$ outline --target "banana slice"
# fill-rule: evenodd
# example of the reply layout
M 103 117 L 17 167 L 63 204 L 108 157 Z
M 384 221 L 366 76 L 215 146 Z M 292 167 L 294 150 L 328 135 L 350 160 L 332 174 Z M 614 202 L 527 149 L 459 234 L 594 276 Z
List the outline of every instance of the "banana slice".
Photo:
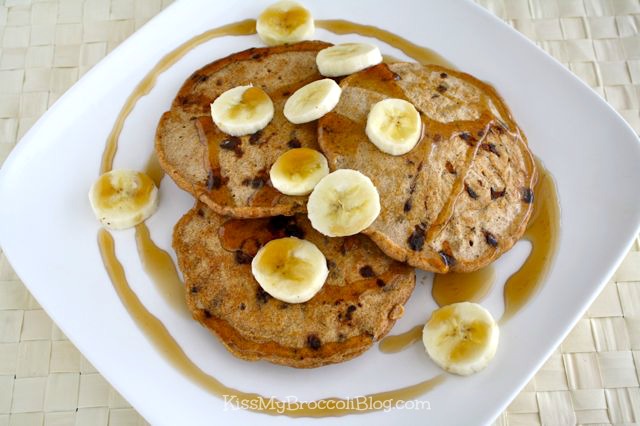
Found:
M 276 160 L 270 170 L 270 179 L 274 187 L 283 194 L 290 195 L 306 195 L 310 193 L 319 181 L 329 173 L 329 169 L 327 160 L 324 155 L 317 151 L 309 148 L 296 148 L 285 152 Z
M 357 72 L 374 65 L 381 63 L 383 59 L 380 51 L 377 46 L 365 43 L 345 43 L 325 48 L 319 52 L 316 57 L 316 63 L 320 73 L 324 76 L 331 77 L 343 76 Z
M 311 39 L 314 33 L 315 29 L 314 21 L 309 11 L 298 3 L 293 1 L 283 0 L 272 5 L 265 9 L 257 19 L 256 28 L 258 35 L 267 45 L 271 46 L 288 43 L 292 43 Z
M 370 179 L 358 171 L 347 169 L 341 169 L 328 174 L 317 184 L 309 197 L 307 206 L 308 216 L 313 227 L 324 235 L 332 237 L 347 236 L 357 234 L 371 225 L 380 213 L 380 203 L 378 191 Z
M 102 224 L 111 229 L 123 229 L 135 226 L 148 218 L 157 210 L 158 202 L 158 190 L 150 177 L 143 173 L 130 170 L 113 170 L 100 176 L 92 186 L 89 192 L 89 198 L 91 206 L 96 216 Z
M 484 369 L 494 356 L 498 345 L 499 335 L 499 329 L 491 314 L 479 304 L 468 302 L 462 302 L 445 306 L 433 312 L 432 316 L 423 329 L 423 342 L 427 352 L 433 361 L 446 371 L 460 375 L 469 375 Z
M 255 279 L 265 291 L 275 298 L 290 303 L 300 303 L 308 301 L 321 289 L 328 275 L 328 270 L 325 256 L 313 243 L 293 237 L 287 237 L 270 241 L 258 251 L 251 264 L 252 272 Z
M 238 86 L 223 93 L 211 104 L 211 115 L 214 122 L 223 132 L 233 136 L 240 136 L 252 134 L 266 127 L 272 119 L 274 114 L 274 107 L 270 98 L 262 89 L 250 85 L 246 86 Z
M 373 105 L 368 115 L 365 131 L 370 141 L 382 151 L 388 154 L 395 155 L 402 155 L 412 150 L 421 138 L 422 134 L 422 125 L 420 115 L 414 106 L 409 102 L 401 99 L 393 98 L 388 98 Z
M 340 86 L 333 79 L 324 79 L 315 81 L 304 86 L 299 89 L 292 95 L 287 100 L 284 107 L 284 116 L 292 123 L 297 124 L 306 123 L 318 119 L 332 110 L 337 104 L 340 98 L 341 92 Z

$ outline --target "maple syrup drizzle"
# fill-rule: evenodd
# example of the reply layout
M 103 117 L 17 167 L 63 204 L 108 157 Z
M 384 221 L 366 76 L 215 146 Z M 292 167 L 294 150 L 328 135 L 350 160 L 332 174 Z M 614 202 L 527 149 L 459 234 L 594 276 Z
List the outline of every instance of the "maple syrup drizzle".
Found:
M 144 222 L 136 226 L 135 236 L 138 253 L 145 271 L 149 276 L 159 292 L 163 297 L 167 304 L 184 317 L 190 318 L 191 316 L 186 306 L 184 286 L 172 258 L 167 252 L 156 245 L 150 236 L 149 230 Z
M 164 172 L 159 163 L 155 152 L 152 152 L 144 168 L 144 172 L 152 179 L 158 189 L 164 176 Z
M 394 353 L 399 352 L 405 349 L 422 338 L 422 333 L 424 326 L 422 324 L 416 326 L 404 333 L 387 337 L 382 339 L 378 347 L 381 352 L 386 353 Z
M 432 296 L 434 300 L 440 307 L 451 304 L 465 301 L 478 302 L 482 300 L 489 292 L 495 280 L 496 275 L 494 266 L 491 264 L 481 269 L 470 273 L 458 273 L 434 274 L 432 290 Z
M 505 311 L 498 324 L 503 324 L 512 317 L 536 294 L 549 271 L 553 262 L 559 236 L 560 226 L 560 210 L 555 182 L 547 170 L 537 161 L 540 174 L 540 179 L 534 192 L 534 206 L 532 216 L 523 238 L 531 243 L 531 251 L 527 259 L 520 269 L 513 274 L 507 281 L 504 288 Z
M 344 400 L 332 398 L 300 403 L 292 407 L 287 405 L 284 410 L 275 409 L 268 405 L 269 400 L 257 394 L 242 392 L 226 386 L 213 377 L 204 372 L 190 360 L 159 319 L 148 311 L 128 284 L 124 270 L 115 253 L 115 245 L 111 234 L 102 228 L 98 234 L 98 243 L 104 264 L 115 290 L 124 306 L 142 331 L 175 368 L 191 380 L 216 396 L 235 395 L 239 401 L 248 401 L 247 406 L 261 407 L 258 411 L 274 415 L 282 414 L 293 417 L 319 417 L 366 413 L 377 409 L 370 407 L 366 410 L 346 404 L 333 404 L 331 408 L 317 409 L 319 401 L 339 402 Z M 107 139 L 100 166 L 100 174 L 111 170 L 124 123 L 139 99 L 148 94 L 155 85 L 158 76 L 172 66 L 189 51 L 199 45 L 214 38 L 255 34 L 255 20 L 249 19 L 210 30 L 189 40 L 161 59 L 143 79 L 127 99 L 115 122 L 112 130 Z M 136 228 L 136 239 L 140 256 L 147 272 L 168 302 L 175 306 L 178 285 L 182 286 L 173 262 L 167 252 L 156 246 L 151 239 L 147 226 L 143 224 Z M 387 31 L 368 26 L 337 20 L 333 21 L 316 21 L 318 26 L 339 34 L 356 33 L 377 38 L 390 44 L 422 63 L 438 63 L 450 66 L 447 62 L 431 50 L 418 46 Z M 374 402 L 393 402 L 414 399 L 434 388 L 445 380 L 443 374 L 413 385 L 390 391 L 371 394 L 364 397 Z M 145 168 L 158 187 L 164 174 L 153 154 Z M 260 403 L 253 406 L 252 401 Z

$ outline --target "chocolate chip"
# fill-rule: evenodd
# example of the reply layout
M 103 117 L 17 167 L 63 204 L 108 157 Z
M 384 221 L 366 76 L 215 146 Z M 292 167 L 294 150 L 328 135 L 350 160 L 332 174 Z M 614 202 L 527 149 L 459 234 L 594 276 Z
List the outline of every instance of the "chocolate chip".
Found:
M 299 148 L 302 146 L 300 141 L 296 138 L 292 138 L 287 144 L 290 149 Z
M 347 309 L 347 311 L 345 315 L 345 319 L 348 321 L 351 321 L 352 319 L 353 312 L 355 312 L 357 308 L 355 305 L 349 305 Z
M 246 307 L 245 303 L 241 303 L 239 307 L 240 310 L 245 310 L 246 308 Z
M 251 135 L 249 139 L 249 143 L 252 145 L 256 145 L 260 143 L 260 138 L 262 134 L 262 131 L 257 131 Z
M 286 225 L 284 231 L 286 236 L 289 237 L 295 237 L 300 239 L 304 239 L 305 234 L 301 227 L 294 223 L 289 223 L 291 224 Z
M 440 74 L 440 78 L 445 79 L 448 77 L 448 74 L 444 72 L 443 72 L 441 73 Z
M 204 308 L 203 313 L 206 318 L 211 318 L 212 316 L 210 312 L 206 309 L 205 310 Z
M 478 194 L 468 185 L 465 182 L 465 189 L 468 194 L 472 199 L 476 199 L 478 198 Z
M 498 198 L 503 197 L 505 194 L 506 188 L 499 191 L 492 188 L 490 189 L 491 195 L 491 199 L 494 200 Z
M 225 140 L 220 143 L 220 148 L 227 150 L 235 150 L 240 146 L 241 142 L 240 138 L 233 136 L 229 137 L 231 138 Z
M 234 253 L 235 261 L 236 263 L 241 264 L 250 264 L 253 258 L 253 257 L 240 250 L 236 250 Z
M 455 175 L 457 173 L 454 167 L 451 162 L 447 161 L 445 165 L 448 172 Z
M 197 288 L 199 287 L 193 286 L 190 288 L 190 292 L 193 293 L 198 293 L 199 289 Z
M 203 75 L 195 73 L 191 78 L 191 79 L 197 83 L 202 83 L 208 80 L 209 76 L 207 75 Z
M 369 278 L 374 276 L 375 274 L 373 268 L 369 265 L 365 265 L 359 269 L 359 272 L 362 277 Z
M 455 266 L 456 262 L 455 258 L 451 255 L 442 250 L 439 253 L 439 254 L 441 258 L 447 267 Z
M 409 199 L 405 202 L 403 209 L 405 213 L 409 212 L 412 208 L 412 201 L 413 200 Z
M 443 94 L 444 93 L 448 90 L 448 87 L 446 85 L 442 84 L 439 84 L 436 89 L 439 93 Z
M 252 179 L 250 184 L 253 189 L 259 189 L 263 187 L 264 186 L 264 182 L 263 178 L 259 177 L 257 177 Z
M 424 245 L 425 239 L 425 230 L 420 225 L 416 225 L 414 230 L 407 240 L 410 248 L 414 251 L 421 251 Z
M 256 298 L 257 298 L 259 302 L 263 303 L 267 303 L 267 302 L 271 297 L 268 293 L 263 290 L 260 286 L 258 286 L 256 292 Z
M 467 144 L 471 146 L 475 146 L 475 142 L 476 140 L 472 135 L 467 132 L 463 132 L 459 134 L 460 138 L 464 140 Z
M 385 281 L 381 279 L 377 279 L 376 282 L 377 286 L 380 287 L 384 287 L 386 286 L 386 282 Z
M 220 171 L 211 169 L 209 171 L 206 185 L 208 190 L 218 189 L 222 186 L 223 180 L 220 174 Z
M 485 143 L 481 145 L 481 148 L 498 156 L 499 157 L 500 157 L 500 153 L 497 150 L 495 144 L 489 143 Z
M 267 227 L 270 232 L 274 233 L 278 231 L 282 230 L 289 224 L 290 218 L 285 216 L 277 216 L 270 218 Z
M 260 53 L 256 53 L 251 56 L 252 59 L 260 59 L 262 56 L 262 54 Z
M 487 243 L 488 244 L 493 247 L 497 247 L 498 243 L 498 241 L 494 235 L 487 231 L 484 231 L 485 240 Z
M 291 92 L 290 91 L 286 91 L 281 94 L 285 97 L 287 97 L 291 95 Z
M 330 269 L 332 269 L 336 267 L 336 263 L 334 261 L 327 259 L 326 260 L 327 268 Z
M 204 217 L 204 211 L 202 209 L 198 209 L 197 211 L 197 215 L 201 217 Z
M 533 190 L 530 188 L 522 188 L 522 201 L 529 204 L 533 202 L 534 196 Z
M 313 334 L 309 334 L 307 337 L 307 344 L 311 349 L 315 350 L 319 350 L 322 344 L 321 340 L 319 339 L 317 335 Z

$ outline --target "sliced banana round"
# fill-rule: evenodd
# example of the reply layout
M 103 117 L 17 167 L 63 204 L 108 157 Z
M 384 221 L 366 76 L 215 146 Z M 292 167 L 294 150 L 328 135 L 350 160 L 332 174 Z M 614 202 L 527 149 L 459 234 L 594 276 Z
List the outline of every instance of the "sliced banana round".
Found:
M 319 181 L 309 197 L 307 208 L 309 219 L 314 229 L 327 236 L 334 237 L 347 236 L 357 234 L 371 225 L 380 213 L 380 201 L 377 189 L 369 178 L 356 170 L 340 169 L 329 174 Z
M 311 39 L 315 30 L 314 20 L 310 12 L 297 2 L 286 0 L 282 0 L 266 8 L 259 16 L 256 23 L 256 30 L 259 36 L 266 44 L 271 46 L 288 43 L 292 43 Z
M 323 154 L 315 150 L 308 148 L 296 148 L 288 151 L 279 156 L 270 169 L 270 179 L 274 187 L 283 194 L 296 196 L 309 194 L 320 180 L 330 173 L 327 160 Z
M 269 95 L 259 88 L 248 85 L 246 86 L 238 86 L 227 91 L 218 96 L 211 105 L 211 115 L 214 122 L 221 131 L 233 136 L 240 136 L 252 134 L 266 127 L 272 119 L 274 114 L 274 107 Z
M 422 134 L 422 124 L 420 115 L 416 108 L 409 102 L 402 99 L 393 98 L 389 98 L 378 102 L 372 106 L 368 115 L 365 131 L 370 141 L 383 152 L 393 155 L 402 155 L 412 150 L 421 138 Z
M 147 175 L 141 172 L 130 170 L 113 170 L 102 175 L 94 182 L 89 192 L 89 198 L 91 206 L 98 220 L 105 226 L 111 229 L 123 229 L 135 226 L 148 218 L 157 210 L 158 202 L 158 190 L 151 178 Z
M 374 45 L 366 43 L 345 43 L 326 48 L 320 51 L 316 57 L 316 63 L 320 73 L 324 76 L 331 77 L 343 76 L 357 72 L 374 65 L 381 63 L 383 59 L 380 51 L 378 47 Z
M 293 237 L 287 237 L 270 241 L 260 249 L 252 261 L 251 266 L 253 275 L 264 291 L 277 299 L 290 303 L 300 303 L 308 301 L 322 288 L 328 275 L 328 270 L 325 255 L 311 242 Z
M 317 80 L 302 87 L 293 93 L 287 100 L 284 107 L 284 116 L 292 123 L 297 124 L 306 123 L 320 118 L 335 108 L 341 96 L 341 88 L 333 79 L 328 79 Z
M 483 307 L 476 303 L 462 302 L 445 306 L 434 311 L 423 329 L 423 342 L 427 352 L 433 361 L 440 367 L 449 372 L 460 375 L 469 375 L 484 369 L 495 355 L 499 339 L 499 329 L 491 314 Z

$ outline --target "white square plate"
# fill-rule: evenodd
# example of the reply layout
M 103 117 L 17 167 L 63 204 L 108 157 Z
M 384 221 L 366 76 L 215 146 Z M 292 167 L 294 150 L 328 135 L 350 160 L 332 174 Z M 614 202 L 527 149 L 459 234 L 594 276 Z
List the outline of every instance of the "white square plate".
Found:
M 640 145 L 634 132 L 602 99 L 529 41 L 479 7 L 467 1 L 367 1 L 305 1 L 316 18 L 340 18 L 381 27 L 436 50 L 459 68 L 493 84 L 506 100 L 529 139 L 532 151 L 542 159 L 557 181 L 562 213 L 562 229 L 555 263 L 540 293 L 501 330 L 501 343 L 496 358 L 485 371 L 468 378 L 448 376 L 445 383 L 423 397 L 430 402 L 431 410 L 397 410 L 349 416 L 350 423 L 382 424 L 393 420 L 399 424 L 474 424 L 490 422 L 522 388 L 584 312 L 615 269 L 638 230 L 640 219 Z M 223 402 L 183 377 L 155 350 L 129 316 L 114 291 L 102 263 L 95 239 L 99 227 L 88 204 L 87 190 L 96 177 L 105 140 L 124 101 L 136 85 L 162 56 L 193 36 L 214 27 L 256 16 L 270 1 L 220 2 L 198 0 L 177 2 L 128 39 L 63 96 L 29 132 L 11 154 L 0 173 L 0 237 L 5 254 L 25 284 L 58 325 L 96 367 L 148 421 L 157 425 L 270 422 L 282 419 L 248 411 L 225 411 Z M 118 256 L 123 262 L 130 283 L 147 308 L 161 319 L 191 359 L 207 372 L 238 389 L 281 398 L 293 395 L 302 401 L 330 396 L 351 397 L 409 385 L 439 374 L 419 343 L 396 355 L 383 355 L 375 347 L 354 361 L 312 370 L 297 370 L 261 362 L 251 363 L 235 359 L 202 327 L 168 307 L 142 269 L 136 250 L 133 230 L 114 232 Z M 155 88 L 137 104 L 122 133 L 114 167 L 141 169 L 152 150 L 154 130 L 162 111 L 166 110 L 184 79 L 200 66 L 238 50 L 262 45 L 256 35 L 212 40 L 190 52 L 159 79 Z M 157 244 L 170 251 L 171 227 L 192 204 L 191 197 L 177 189 L 166 177 L 161 188 L 161 208 L 147 223 Z M 422 321 L 435 305 L 429 295 L 429 275 L 423 275 L 394 334 Z M 498 274 L 502 280 L 524 260 L 529 245 L 521 243 L 497 262 Z M 499 284 L 484 304 L 498 317 L 503 309 Z M 319 30 L 315 37 L 331 41 L 360 39 L 356 37 L 334 35 Z M 381 44 L 383 52 L 402 58 L 400 53 Z M 345 419 L 328 418 L 325 423 L 337 424 Z

